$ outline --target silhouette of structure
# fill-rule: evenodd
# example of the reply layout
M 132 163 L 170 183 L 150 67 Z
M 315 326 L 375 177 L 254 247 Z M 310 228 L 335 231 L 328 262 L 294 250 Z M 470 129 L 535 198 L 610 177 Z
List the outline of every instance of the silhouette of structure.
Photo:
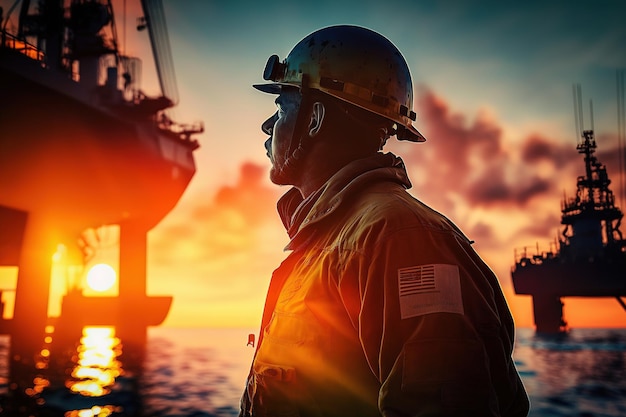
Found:
M 63 313 L 57 324 L 91 325 L 114 324 L 124 343 L 124 352 L 141 354 L 147 335 L 147 326 L 160 324 L 166 317 L 172 300 L 171 296 L 155 297 L 146 295 L 147 234 L 175 205 L 195 173 L 194 150 L 199 146 L 193 135 L 204 131 L 201 124 L 183 125 L 173 122 L 166 112 L 178 99 L 161 1 L 144 0 L 142 27 L 148 27 L 163 96 L 149 98 L 138 89 L 140 62 L 137 58 L 122 56 L 118 47 L 112 1 L 86 0 L 42 0 L 33 8 L 28 0 L 22 0 L 19 14 L 19 28 L 12 33 L 6 30 L 10 10 L 2 24 L 0 50 L 0 266 L 18 266 L 13 318 L 0 320 L 0 332 L 11 336 L 10 371 L 11 388 L 18 397 L 25 386 L 33 386 L 26 370 L 34 369 L 43 341 L 47 323 L 52 257 L 59 243 L 65 243 L 76 263 L 81 263 L 81 254 L 75 242 L 84 229 L 113 224 L 120 225 L 119 296 L 115 298 L 90 298 L 78 293 L 68 293 L 63 303 Z
M 615 197 L 609 188 L 610 182 L 605 166 L 600 163 L 594 154 L 597 147 L 593 130 L 584 130 L 581 136 L 582 140 L 577 146 L 578 152 L 584 156 L 585 176 L 578 176 L 576 197 L 563 200 L 561 209 L 562 215 L 561 224 L 565 226 L 555 251 L 540 253 L 530 256 L 526 250 L 515 255 L 516 261 L 512 271 L 512 278 L 516 294 L 531 295 L 533 300 L 534 318 L 537 332 L 554 333 L 566 331 L 567 324 L 563 316 L 563 304 L 560 298 L 569 296 L 584 297 L 614 297 L 626 309 L 621 297 L 626 295 L 626 243 L 619 228 L 624 213 L 615 205 Z

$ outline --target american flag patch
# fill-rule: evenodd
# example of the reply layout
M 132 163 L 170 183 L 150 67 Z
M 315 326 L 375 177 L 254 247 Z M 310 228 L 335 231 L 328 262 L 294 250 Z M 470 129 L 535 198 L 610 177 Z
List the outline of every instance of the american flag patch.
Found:
M 400 297 L 409 295 L 436 291 L 435 280 L 435 265 L 426 265 L 422 266 L 412 267 L 399 269 L 398 273 L 399 277 L 399 283 Z
M 464 314 L 460 282 L 459 270 L 457 265 L 439 264 L 431 264 L 398 269 L 398 282 L 401 319 L 409 318 L 432 313 L 445 312 Z

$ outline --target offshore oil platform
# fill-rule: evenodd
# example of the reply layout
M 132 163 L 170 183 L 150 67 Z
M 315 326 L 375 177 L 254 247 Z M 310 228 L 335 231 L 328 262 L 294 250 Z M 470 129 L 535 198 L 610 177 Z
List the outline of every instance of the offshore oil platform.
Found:
M 194 136 L 204 131 L 201 123 L 183 125 L 171 120 L 168 110 L 178 102 L 172 58 L 161 0 L 141 0 L 142 17 L 137 28 L 148 30 L 162 94 L 150 98 L 139 89 L 141 61 L 120 52 L 112 0 L 40 0 L 33 6 L 29 0 L 16 1 L 0 20 L 0 266 L 17 267 L 16 288 L 4 289 L 15 293 L 12 317 L 0 319 L 0 334 L 10 335 L 10 395 L 24 395 L 24 388 L 32 385 L 50 318 L 48 314 L 52 258 L 59 244 L 64 244 L 75 264 L 84 262 L 82 248 L 76 242 L 84 231 L 106 225 L 120 226 L 118 295 L 113 297 L 91 297 L 75 291 L 68 293 L 63 300 L 61 315 L 56 321 L 58 326 L 112 325 L 123 342 L 125 356 L 145 346 L 148 326 L 159 325 L 167 316 L 172 300 L 172 296 L 147 296 L 146 288 L 147 233 L 175 206 L 195 173 L 194 151 L 199 145 Z M 11 20 L 19 5 L 19 18 Z
M 580 87 L 574 86 L 574 98 L 577 132 L 581 139 L 575 148 L 584 158 L 585 175 L 577 177 L 576 197 L 563 200 L 561 207 L 561 223 L 564 227 L 555 251 L 539 252 L 531 256 L 526 249 L 515 254 L 515 264 L 512 269 L 512 280 L 516 294 L 532 295 L 535 325 L 537 333 L 561 333 L 567 331 L 567 323 L 564 318 L 562 297 L 614 297 L 626 311 L 626 305 L 621 297 L 626 296 L 626 242 L 620 230 L 623 213 L 616 205 L 614 193 L 608 188 L 611 183 L 606 168 L 594 155 L 597 147 L 593 129 L 583 131 L 580 98 Z M 618 115 L 623 111 L 623 99 L 618 105 Z M 619 137 L 623 135 L 622 119 L 620 119 Z M 593 112 L 591 107 L 591 116 L 593 121 Z

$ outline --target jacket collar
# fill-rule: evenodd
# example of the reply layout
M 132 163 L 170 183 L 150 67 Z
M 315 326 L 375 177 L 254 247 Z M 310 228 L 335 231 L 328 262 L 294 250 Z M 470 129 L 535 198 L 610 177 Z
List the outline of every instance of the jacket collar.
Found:
M 297 244 L 311 234 L 306 231 L 312 231 L 311 226 L 330 216 L 339 208 L 343 206 L 361 189 L 374 181 L 390 181 L 402 184 L 407 189 L 412 187 L 402 159 L 390 153 L 378 153 L 372 157 L 356 160 L 345 166 L 336 173 L 321 187 L 304 200 L 296 188 L 291 189 L 281 197 L 277 204 L 279 214 L 291 240 L 285 250 L 294 249 Z

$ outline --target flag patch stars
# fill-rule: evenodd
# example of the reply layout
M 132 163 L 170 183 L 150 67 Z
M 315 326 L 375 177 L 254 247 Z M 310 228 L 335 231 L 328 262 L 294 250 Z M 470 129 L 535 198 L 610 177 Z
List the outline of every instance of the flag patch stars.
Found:
M 398 269 L 398 282 L 401 318 L 404 319 L 432 313 L 444 312 L 464 314 L 461 292 L 459 270 L 457 265 L 441 264 L 431 264 L 402 268 Z

